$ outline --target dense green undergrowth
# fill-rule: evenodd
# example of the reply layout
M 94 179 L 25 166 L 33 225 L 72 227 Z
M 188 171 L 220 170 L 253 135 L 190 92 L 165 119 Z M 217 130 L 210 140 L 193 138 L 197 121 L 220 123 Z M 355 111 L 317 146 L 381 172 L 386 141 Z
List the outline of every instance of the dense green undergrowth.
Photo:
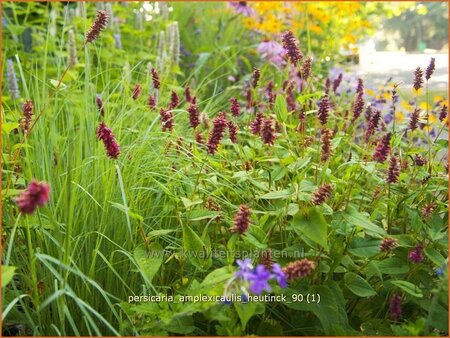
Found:
M 18 79 L 19 97 L 5 85 L 2 94 L 2 191 L 3 283 L 3 333 L 44 335 L 448 335 L 447 262 L 448 184 L 446 99 L 430 97 L 427 80 L 419 90 L 389 82 L 383 89 L 363 90 L 363 81 L 345 77 L 341 83 L 317 76 L 313 58 L 311 75 L 306 79 L 305 55 L 296 68 L 288 57 L 282 67 L 255 57 L 255 44 L 238 41 L 244 34 L 234 15 L 224 11 L 217 13 L 218 34 L 212 30 L 196 39 L 193 28 L 185 28 L 203 4 L 194 4 L 179 21 L 182 45 L 197 53 L 178 57 L 171 43 L 176 26 L 161 14 L 141 27 L 122 22 L 122 48 L 114 48 L 115 26 L 108 26 L 91 44 L 83 42 L 97 10 L 95 4 L 78 5 L 74 17 L 61 6 L 8 3 L 3 8 L 9 27 L 3 30 L 3 68 L 7 77 L 7 59 L 11 60 Z M 239 302 L 179 301 L 181 296 L 241 295 L 242 289 L 230 292 L 237 260 L 250 253 L 255 266 L 269 250 L 273 261 L 286 269 L 289 263 L 305 259 L 315 268 L 288 281 L 286 288 L 273 284 L 271 295 L 285 295 L 291 302 Z M 31 215 L 21 213 L 15 201 L 33 179 L 49 183 L 50 202 Z M 97 135 L 101 121 L 113 132 L 121 154 L 109 157 Z M 250 225 L 241 233 L 231 231 L 236 224 L 236 215 L 241 205 L 250 207 Z M 114 4 L 115 18 L 131 20 L 136 4 Z M 32 129 L 24 130 L 22 105 L 29 98 L 33 103 Z M 21 35 L 25 26 L 33 27 L 33 50 L 25 53 Z M 175 302 L 130 301 L 130 296 L 157 296 L 174 296 Z M 68 68 L 70 30 L 74 35 L 78 62 Z M 192 128 L 196 115 L 185 96 L 186 86 L 197 99 L 198 127 Z M 229 98 L 237 99 L 241 114 L 231 114 Z M 36 12 L 48 19 L 48 23 L 32 25 Z M 217 143 L 212 137 L 218 135 L 223 118 L 227 122 Z M 156 88 L 152 67 L 160 75 L 160 89 Z M 230 132 L 230 121 L 238 129 L 235 143 Z M 180 103 L 174 105 L 173 92 L 177 94 Z M 104 114 L 95 100 L 99 94 Z M 154 108 L 149 106 L 150 98 L 156 100 Z M 185 41 L 189 29 L 193 40 Z M 206 32 L 207 23 L 197 23 Z M 195 60 L 189 66 L 183 58 Z M 173 11 L 186 7 L 176 4 Z

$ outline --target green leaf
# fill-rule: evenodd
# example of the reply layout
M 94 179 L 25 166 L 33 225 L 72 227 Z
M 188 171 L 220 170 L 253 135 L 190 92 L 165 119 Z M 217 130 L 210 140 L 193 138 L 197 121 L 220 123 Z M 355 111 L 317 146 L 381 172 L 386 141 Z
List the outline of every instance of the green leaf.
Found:
M 1 270 L 1 272 L 2 288 L 9 284 L 11 281 L 14 275 L 16 268 L 15 266 L 8 266 L 2 265 Z
M 282 325 L 278 322 L 274 320 L 267 319 L 265 320 L 260 322 L 260 323 L 257 330 L 257 335 L 260 336 L 283 336 L 283 329 Z
M 379 252 L 379 247 L 380 241 L 375 239 L 368 239 L 359 237 L 355 237 L 350 243 L 348 251 L 352 254 L 358 257 L 362 257 L 366 258 L 371 257 L 375 255 Z
M 378 267 L 381 272 L 385 274 L 401 274 L 406 273 L 410 270 L 406 262 L 396 257 L 391 257 L 379 262 L 378 263 Z
M 286 99 L 284 96 L 285 95 L 277 95 L 274 108 L 276 113 L 276 116 L 279 121 L 286 122 L 288 114 Z
M 369 218 L 365 215 L 354 208 L 353 207 L 349 207 L 346 212 L 343 213 L 344 219 L 349 223 L 353 225 L 358 226 L 365 229 L 368 235 L 376 236 L 378 237 L 386 235 L 386 231 L 382 228 L 371 222 Z
M 292 190 L 288 189 L 284 189 L 284 190 L 270 192 L 263 195 L 256 197 L 259 199 L 285 199 L 292 196 Z
M 312 241 L 320 245 L 328 251 L 329 247 L 327 239 L 327 223 L 324 217 L 318 210 L 318 208 L 309 208 L 307 215 L 299 214 L 295 215 L 291 223 L 292 228 L 301 235 L 303 235 Z
M 226 266 L 217 269 L 208 274 L 202 282 L 200 287 L 206 287 L 213 286 L 228 280 L 234 275 L 234 271 L 230 271 L 230 269 L 228 266 Z
M 298 213 L 299 209 L 299 205 L 295 203 L 290 203 L 288 206 L 287 215 L 292 216 L 293 216 Z
M 315 303 L 304 301 L 293 301 L 293 294 L 299 294 L 299 291 L 292 289 L 285 289 L 285 293 L 287 298 L 286 306 L 293 309 L 302 311 L 311 312 L 319 318 L 325 335 L 333 335 L 338 330 L 343 330 L 347 331 L 351 329 L 349 326 L 347 315 L 345 311 L 345 304 L 343 304 L 343 298 L 342 293 L 339 287 L 336 287 L 334 282 L 331 282 L 330 287 L 322 285 L 310 288 L 307 292 L 303 292 L 304 295 L 310 294 L 320 295 L 320 303 Z
M 173 232 L 177 230 L 171 229 L 157 229 L 159 230 L 154 230 L 149 232 L 147 235 L 148 237 L 152 238 L 156 238 L 161 236 L 168 235 L 168 234 Z
M 197 210 L 192 210 L 190 213 L 190 217 L 188 218 L 192 221 L 197 221 L 201 220 L 214 218 L 220 215 L 220 213 L 216 211 L 213 211 L 205 209 L 201 209 Z
M 288 167 L 289 170 L 293 172 L 297 172 L 306 166 L 311 162 L 311 157 L 306 157 L 308 158 L 298 158 L 295 162 L 291 163 Z
M 390 283 L 400 288 L 407 293 L 413 296 L 418 298 L 422 298 L 423 296 L 422 291 L 416 285 L 406 281 L 400 280 L 395 280 Z
M 67 86 L 63 83 L 61 82 L 60 84 L 58 80 L 50 79 L 50 82 L 52 86 L 56 89 L 61 90 L 63 90 L 67 88 Z M 59 88 L 58 86 L 59 83 Z
M 11 131 L 19 127 L 19 123 L 13 122 L 3 122 L 2 125 L 2 132 L 4 135 L 8 135 Z
M 243 237 L 244 242 L 251 245 L 252 246 L 261 249 L 266 249 L 267 247 L 267 245 L 262 243 L 255 238 L 252 234 L 248 233 Z
M 366 268 L 365 267 L 364 272 L 367 277 L 368 278 L 372 278 L 370 277 L 376 276 L 381 279 L 382 279 L 382 274 L 378 266 L 376 261 L 370 261 Z
M 243 328 L 245 329 L 246 326 L 248 322 L 254 315 L 264 313 L 265 308 L 264 304 L 259 302 L 251 301 L 252 302 L 244 303 L 236 302 L 235 301 L 234 306 L 239 317 Z
M 323 94 L 323 92 L 312 92 L 314 93 L 305 94 L 298 96 L 297 101 L 298 101 L 302 104 L 306 102 L 307 100 L 312 99 L 316 99 L 320 98 Z
M 436 250 L 432 248 L 428 248 L 424 250 L 426 255 L 436 266 L 440 267 L 445 264 L 445 258 Z
M 202 240 L 189 226 L 182 224 L 183 240 L 183 249 L 187 256 L 189 261 L 195 266 L 200 269 L 203 270 L 211 266 L 212 260 L 209 249 Z
M 135 259 L 141 273 L 148 283 L 151 283 L 155 275 L 159 269 L 164 259 L 162 247 L 157 243 L 151 243 L 149 249 L 151 249 L 147 252 L 145 246 L 141 245 L 135 248 L 133 255 L 134 259 Z
M 353 293 L 358 296 L 363 297 L 368 297 L 373 296 L 377 294 L 373 288 L 371 286 L 365 279 L 358 275 L 352 272 L 347 272 L 344 276 L 344 281 L 347 288 Z
M 190 199 L 183 197 L 181 197 L 181 199 L 186 209 L 188 209 L 193 206 L 199 204 L 200 204 L 204 201 L 201 199 L 200 199 L 192 201 Z

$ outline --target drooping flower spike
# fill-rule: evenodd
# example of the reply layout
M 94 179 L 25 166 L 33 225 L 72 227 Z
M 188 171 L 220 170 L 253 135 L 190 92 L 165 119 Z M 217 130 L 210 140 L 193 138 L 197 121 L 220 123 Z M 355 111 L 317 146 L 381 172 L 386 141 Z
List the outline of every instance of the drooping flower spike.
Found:
M 114 134 L 113 134 L 111 129 L 107 127 L 105 123 L 101 122 L 97 130 L 97 137 L 98 139 L 103 141 L 108 156 L 112 159 L 117 159 L 120 153 L 120 147 L 115 138 Z
M 50 189 L 49 185 L 45 182 L 39 182 L 33 179 L 30 183 L 25 191 L 24 191 L 14 200 L 18 207 L 20 211 L 24 214 L 32 214 L 38 208 L 49 202 L 50 196 Z

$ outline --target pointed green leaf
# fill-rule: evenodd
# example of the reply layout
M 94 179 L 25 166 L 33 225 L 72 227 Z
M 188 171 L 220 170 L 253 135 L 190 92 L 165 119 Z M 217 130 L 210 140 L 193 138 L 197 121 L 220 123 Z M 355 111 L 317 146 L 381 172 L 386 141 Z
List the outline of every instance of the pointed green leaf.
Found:
M 368 297 L 373 296 L 377 294 L 373 288 L 371 286 L 365 279 L 358 275 L 352 272 L 349 272 L 344 275 L 344 281 L 347 288 L 353 293 L 358 296 L 363 297 Z

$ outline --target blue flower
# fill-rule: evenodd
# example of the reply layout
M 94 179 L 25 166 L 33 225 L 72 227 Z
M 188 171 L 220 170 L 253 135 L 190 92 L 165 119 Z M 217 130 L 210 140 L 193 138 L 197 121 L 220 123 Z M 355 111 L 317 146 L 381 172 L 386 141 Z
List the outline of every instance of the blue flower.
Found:
M 243 260 L 239 260 L 239 258 L 236 262 L 240 268 L 236 273 L 235 276 L 236 278 L 243 277 L 245 281 L 246 280 L 249 280 L 252 274 L 253 267 L 251 261 L 251 259 L 247 258 Z
M 274 263 L 272 266 L 272 270 L 273 276 L 277 281 L 279 285 L 283 288 L 284 288 L 287 286 L 286 277 L 281 267 L 278 263 Z
M 251 280 L 250 286 L 249 288 L 251 292 L 258 295 L 260 294 L 265 290 L 269 292 L 271 289 L 268 283 L 268 281 L 271 277 L 271 275 L 264 265 L 260 264 L 256 268 L 254 272 L 249 277 L 250 282 Z

